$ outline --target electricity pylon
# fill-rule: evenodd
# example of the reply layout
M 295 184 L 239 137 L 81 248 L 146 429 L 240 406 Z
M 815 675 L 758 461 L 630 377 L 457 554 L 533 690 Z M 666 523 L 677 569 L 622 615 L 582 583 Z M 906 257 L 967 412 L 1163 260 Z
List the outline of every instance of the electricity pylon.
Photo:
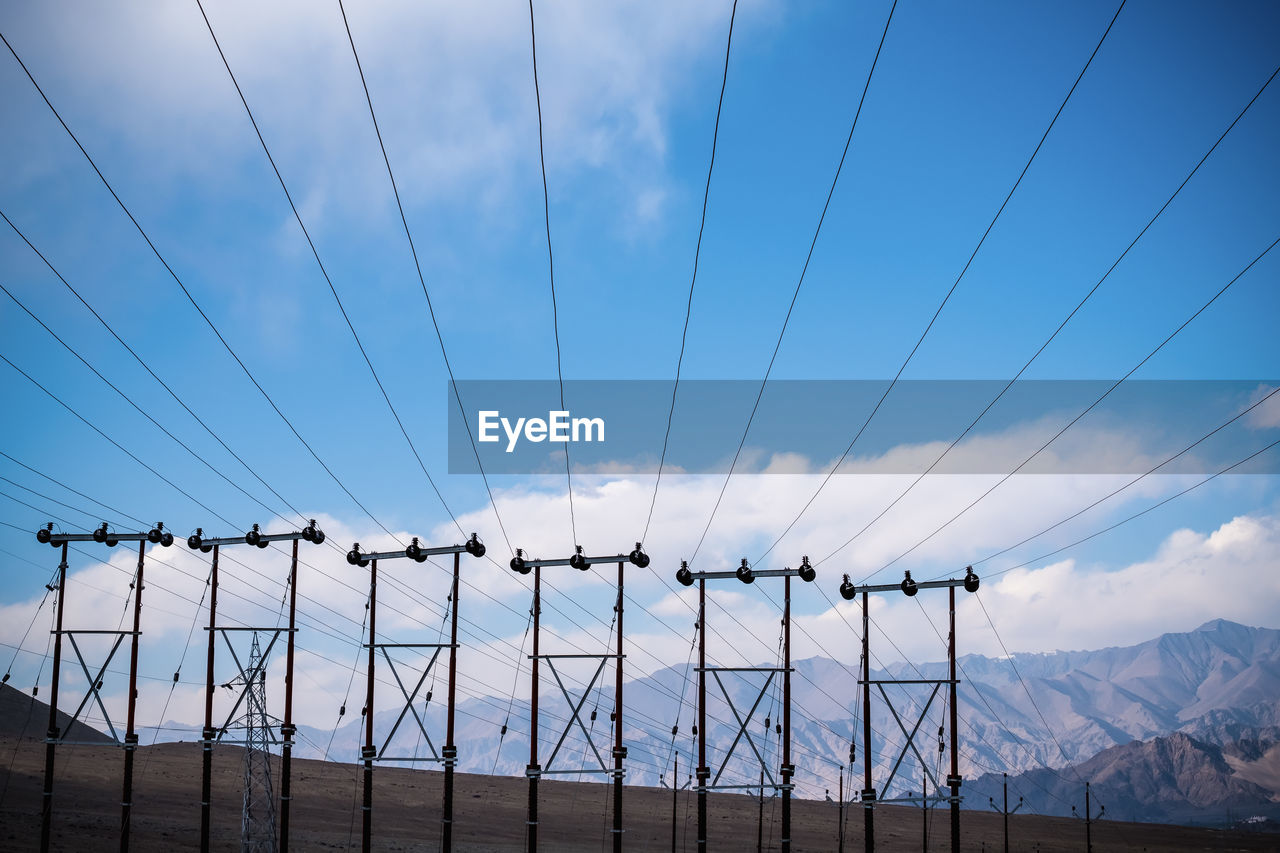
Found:
M 246 710 L 236 724 L 245 730 L 245 755 L 243 769 L 242 853 L 276 853 L 276 811 L 271 774 L 269 745 L 273 742 L 270 721 L 266 708 L 264 662 L 256 631 L 253 635 L 245 686 Z

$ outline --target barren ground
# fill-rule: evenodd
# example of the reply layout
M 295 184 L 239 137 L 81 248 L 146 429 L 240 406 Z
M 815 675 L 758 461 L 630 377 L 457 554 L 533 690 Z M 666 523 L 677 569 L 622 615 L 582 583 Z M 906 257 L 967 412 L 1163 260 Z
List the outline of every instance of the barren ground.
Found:
M 139 748 L 131 848 L 140 852 L 198 849 L 200 770 L 200 746 L 191 743 Z M 115 747 L 67 746 L 57 750 L 53 836 L 55 849 L 78 851 L 117 849 L 123 754 Z M 360 849 L 360 766 L 299 760 L 294 762 L 291 829 L 294 850 Z M 374 770 L 374 849 L 383 851 L 434 850 L 439 846 L 442 773 L 385 767 Z M 523 849 L 527 783 L 525 779 L 458 774 L 454 847 L 461 851 L 513 851 Z M 597 851 L 610 849 L 611 797 L 604 783 L 541 782 L 540 848 L 547 851 Z M 0 849 L 16 851 L 38 849 L 44 753 L 43 742 L 0 737 L 0 789 Z M 1280 851 L 1280 836 L 1104 821 L 1093 824 L 1093 844 L 1096 851 Z M 624 804 L 626 850 L 671 850 L 673 793 L 666 789 L 627 787 Z M 215 850 L 239 850 L 241 751 L 227 745 L 214 750 L 213 842 Z M 753 797 L 720 794 L 710 796 L 709 850 L 756 850 L 758 804 Z M 1016 814 L 1009 823 L 1012 851 L 1081 851 L 1086 829 L 1081 821 Z M 797 801 L 793 803 L 793 850 L 837 850 L 837 808 L 829 802 Z M 923 845 L 920 809 L 884 806 L 876 810 L 877 851 L 920 851 Z M 962 851 L 1001 850 L 1001 820 L 989 810 L 962 811 Z M 678 800 L 677 850 L 696 849 L 696 798 L 682 791 Z M 929 850 L 949 850 L 948 815 L 931 812 Z M 764 849 L 778 849 L 779 809 L 775 801 L 765 801 Z M 847 810 L 845 850 L 863 850 L 861 808 Z

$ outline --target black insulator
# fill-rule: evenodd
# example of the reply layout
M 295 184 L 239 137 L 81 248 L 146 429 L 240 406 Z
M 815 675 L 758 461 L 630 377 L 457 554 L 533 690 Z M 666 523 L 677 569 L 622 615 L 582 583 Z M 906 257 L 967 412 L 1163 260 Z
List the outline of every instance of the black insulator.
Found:
M 699 729 L 698 731 L 698 727 L 695 723 L 691 728 L 691 732 L 694 736 L 698 735 Z
M 201 530 L 197 528 L 197 532 L 189 536 L 187 541 L 188 547 L 194 550 L 201 548 L 202 543 Z
M 590 568 L 590 565 L 583 554 L 581 546 L 576 546 L 576 553 L 570 557 L 569 565 L 573 568 L 584 571 Z
M 326 537 L 324 531 L 317 528 L 314 539 L 314 544 L 321 544 L 325 541 Z
M 766 729 L 770 727 L 771 722 L 771 718 L 767 715 L 764 722 L 764 726 Z
M 507 734 L 508 727 L 505 723 L 501 728 L 500 733 L 500 738 L 505 736 L 506 732 Z
M 425 698 L 425 702 L 428 703 L 432 700 L 433 690 L 428 690 Z
M 100 690 L 103 688 L 103 682 L 102 680 L 98 680 L 95 685 L 95 689 Z
M 160 544 L 164 547 L 171 547 L 175 539 L 169 531 L 164 531 L 161 536 Z
M 114 547 L 118 544 L 119 540 L 117 536 L 113 533 L 107 533 L 105 537 L 105 544 L 109 547 Z
M 966 568 L 966 573 L 963 584 L 966 591 L 970 593 L 974 593 L 978 590 L 980 583 L 980 578 L 974 573 L 972 565 Z
M 52 529 L 52 525 L 37 530 L 36 535 L 37 541 L 43 544 L 47 544 L 50 543 L 52 535 L 51 531 Z
M 351 565 L 359 565 L 361 561 L 361 557 L 359 551 L 359 543 L 355 543 L 352 550 L 348 551 L 346 557 L 347 562 Z
M 413 537 L 411 543 L 405 548 L 405 554 L 407 558 L 416 560 L 420 562 L 426 560 L 425 556 L 421 552 L 421 548 L 417 537 Z
M 671 733 L 673 737 L 677 735 L 678 731 L 678 726 L 673 724 L 672 728 Z
M 180 675 L 180 671 L 175 671 L 174 675 L 173 676 L 173 683 L 177 683 L 179 679 Z
M 7 683 L 11 676 L 9 672 L 6 672 L 0 680 L 0 683 Z
M 590 721 L 594 723 L 597 719 L 597 711 L 593 710 L 590 715 Z
M 261 536 L 260 529 L 258 524 L 254 524 L 252 528 L 245 536 L 245 542 L 249 545 L 254 546 L 259 544 Z
M 33 698 L 38 696 L 39 687 L 38 685 L 34 685 L 32 689 L 32 694 Z
M 799 577 L 805 582 L 812 582 L 816 577 L 816 570 L 810 565 L 808 556 L 803 556 L 801 565 L 798 570 Z
M 367 712 L 367 706 L 363 706 L 361 710 L 361 717 L 366 716 Z
M 676 578 L 679 583 L 685 586 L 691 586 L 693 582 L 692 574 L 688 567 L 687 561 L 682 561 L 680 569 L 676 572 Z
M 782 729 L 781 724 L 776 724 L 775 727 L 775 733 L 780 735 L 782 733 Z
M 107 525 L 104 521 L 101 526 L 93 531 L 92 537 L 94 542 L 102 543 L 106 541 L 107 531 Z
M 614 722 L 616 719 L 616 712 L 610 712 L 609 716 L 610 722 Z
M 738 579 L 744 583 L 749 584 L 754 582 L 754 576 L 752 570 L 749 565 L 746 558 L 742 558 L 741 563 L 735 573 Z
M 473 556 L 478 558 L 485 556 L 486 549 L 483 543 L 478 540 L 477 534 L 473 532 L 469 540 L 465 544 L 466 551 Z
M 260 549 L 264 549 L 268 548 L 270 544 L 269 541 L 264 540 L 259 538 L 257 545 Z
M 943 737 L 939 737 L 938 744 L 938 750 L 940 754 L 945 753 L 945 745 Z
M 344 703 L 340 708 L 339 715 L 340 717 L 346 714 L 346 707 Z
M 629 561 L 634 565 L 640 568 L 646 568 L 650 563 L 650 558 L 642 549 L 642 543 L 636 542 L 636 548 L 629 555 Z
M 900 586 L 903 592 L 908 596 L 915 596 L 918 591 L 918 584 L 912 579 L 909 570 L 904 573 L 905 577 Z
M 305 526 L 301 532 L 302 538 L 307 541 L 314 541 L 314 528 L 311 526 Z
M 199 549 L 202 553 L 210 553 L 213 549 L 213 545 L 204 545 L 202 544 Z
M 856 759 L 856 742 L 851 741 L 849 752 L 849 759 L 850 765 L 854 763 Z
M 147 540 L 153 544 L 157 544 L 160 542 L 162 535 L 162 529 L 158 526 L 149 530 L 147 534 Z
M 526 563 L 522 549 L 517 549 L 516 554 L 510 561 L 509 565 L 512 570 L 521 574 L 527 574 L 532 570 Z

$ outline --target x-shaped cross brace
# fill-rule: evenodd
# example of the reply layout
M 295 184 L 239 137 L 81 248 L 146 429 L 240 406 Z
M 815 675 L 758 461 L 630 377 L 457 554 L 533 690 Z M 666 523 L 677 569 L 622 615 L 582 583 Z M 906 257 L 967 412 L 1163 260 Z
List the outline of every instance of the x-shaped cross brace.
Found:
M 745 719 L 740 715 L 731 697 L 723 684 L 718 672 L 712 668 L 711 672 L 739 726 L 737 734 L 709 787 L 714 787 L 723 773 L 739 742 L 744 736 L 756 757 L 770 785 L 775 783 L 770 769 L 747 730 L 748 725 L 774 678 L 775 671 L 770 671 Z
M 550 658 L 544 658 L 571 710 L 571 716 L 548 760 L 544 772 L 548 771 L 574 723 L 576 723 L 583 733 L 602 770 L 606 772 L 610 771 L 595 744 L 588 729 L 581 720 L 580 712 L 600 676 L 609 657 L 602 656 L 595 672 L 588 683 L 579 700 L 575 703 L 573 699 Z
M 66 631 L 67 635 L 83 673 L 88 681 L 88 689 L 71 719 L 71 724 L 77 721 L 91 697 L 99 708 L 114 740 L 119 744 L 119 737 L 114 727 L 100 695 L 99 688 L 106 670 L 125 637 L 133 632 L 89 631 L 84 632 Z M 75 633 L 104 633 L 115 634 L 115 641 L 98 671 L 96 677 L 92 677 L 84 657 L 75 639 Z M 68 730 L 72 727 L 68 724 Z
M 387 651 L 388 645 L 379 645 L 405 701 L 404 705 L 395 723 L 386 737 L 377 755 L 377 759 L 396 760 L 420 760 L 415 758 L 387 758 L 385 754 L 390 742 L 407 713 L 412 713 L 419 729 L 426 741 L 431 754 L 430 758 L 421 760 L 435 761 L 441 760 L 422 719 L 413 704 L 427 677 L 438 658 L 442 647 L 437 645 L 430 659 L 411 692 L 407 691 L 403 682 L 399 675 L 394 662 Z M 405 647 L 398 644 L 390 647 Z
M 881 790 L 887 792 L 909 748 L 915 754 L 929 781 L 933 783 L 935 787 L 941 787 L 934 776 L 929 770 L 929 766 L 915 745 L 914 739 L 941 687 L 941 683 L 935 683 L 931 693 L 910 733 L 908 733 L 904 723 L 889 698 L 883 686 L 876 684 L 883 697 L 899 728 L 906 737 L 906 741 L 899 753 L 889 777 Z

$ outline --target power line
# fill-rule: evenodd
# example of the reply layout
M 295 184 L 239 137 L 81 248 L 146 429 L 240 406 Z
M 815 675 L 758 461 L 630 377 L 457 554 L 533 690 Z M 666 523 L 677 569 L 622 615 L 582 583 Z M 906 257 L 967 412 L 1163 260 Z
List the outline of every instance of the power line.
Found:
M 139 525 L 145 527 L 147 523 L 130 515 L 98 501 L 74 489 L 62 482 L 22 462 L 0 449 L 0 455 L 30 472 L 35 474 L 105 509 L 122 517 L 135 522 Z
M 779 351 L 806 274 L 851 144 L 856 127 L 896 6 L 898 0 L 894 0 L 864 85 L 846 141 L 812 238 L 810 246 L 764 376 L 738 446 L 712 511 L 689 561 L 691 565 L 705 540 L 740 456 Z
M 1254 403 L 1195 441 L 1165 459 L 1140 475 L 1067 517 L 1036 533 L 970 564 L 976 566 L 989 561 L 1046 534 L 1081 515 L 1139 482 L 1188 452 L 1268 401 L 1280 391 L 1279 386 Z
M 0 360 L 2 360 L 48 396 L 73 415 L 131 458 L 135 462 L 152 473 L 192 502 L 230 526 L 231 524 L 193 496 L 178 486 L 169 479 L 107 435 L 32 377 L 0 352 Z
M 898 381 L 936 322 L 942 311 L 970 268 L 977 255 L 1027 173 L 1043 145 L 1106 39 L 1127 0 L 1121 0 L 1110 22 L 1059 107 L 1016 180 L 988 225 L 962 269 L 891 381 L 864 422 L 813 494 L 797 514 L 759 559 L 763 559 L 776 547 L 810 507 L 845 460 L 858 440 L 867 428 Z
M 108 379 L 82 356 L 78 351 L 68 344 L 0 282 L 0 289 L 16 304 L 67 350 L 104 383 L 138 412 L 194 458 L 215 474 L 268 512 L 287 522 L 288 520 L 236 483 L 161 424 L 151 415 L 139 406 L 136 401 Z
M 958 513 L 902 553 L 867 577 L 872 577 L 905 557 L 943 530 L 1017 473 L 1071 427 L 1096 407 L 1122 383 L 1154 356 L 1181 331 L 1207 309 L 1237 281 L 1265 256 L 1280 241 L 1278 237 L 1186 320 L 1122 377 L 1111 385 L 1106 391 L 1058 431 L 1055 435 L 987 490 Z
M 18 63 L 33 86 L 93 169 L 105 187 L 150 248 L 152 252 L 181 290 L 193 307 L 213 332 L 244 373 L 298 440 L 351 500 L 388 535 L 395 539 L 394 534 L 374 516 L 354 495 L 321 458 L 281 410 L 195 299 L 181 279 L 158 250 L 154 243 L 98 167 L 95 162 L 45 94 L 25 64 L 1 32 L 0 38 Z
M 736 17 L 737 0 L 733 1 L 726 44 L 723 76 L 717 105 L 709 163 L 706 177 L 702 207 L 689 290 L 674 383 L 658 470 L 644 531 L 641 538 L 642 543 L 646 540 L 653 515 L 666 457 L 680 379 L 699 264 L 701 244 L 705 227 L 711 181 L 714 168 L 719 126 L 727 82 L 734 21 Z
M 1070 767 L 1070 761 L 1056 734 L 1049 725 L 1046 718 L 1033 697 L 1029 688 L 1018 669 L 1013 657 L 1009 652 L 979 594 L 975 591 L 974 595 L 988 622 L 1005 656 L 1028 698 L 1046 730 L 1050 735 L 1065 763 Z M 1079 773 L 1075 772 L 1078 780 L 1080 778 Z
M 374 109 L 371 96 L 350 28 L 343 3 L 339 0 L 339 7 L 365 95 L 372 121 L 393 191 L 399 213 L 438 342 L 462 420 L 466 429 L 476 462 L 497 521 L 509 551 L 514 553 L 499 512 L 478 452 L 454 374 L 447 353 L 441 330 L 425 280 L 420 261 L 409 227 L 398 188 Z
M 305 521 L 305 516 L 288 502 L 273 488 L 250 466 L 177 395 L 168 384 L 163 381 L 129 344 L 125 342 L 110 324 L 99 314 L 52 264 L 48 259 L 0 209 L 0 216 L 69 291 L 130 354 L 164 390 L 208 432 L 224 449 L 265 487 L 296 514 Z
M 561 350 L 558 329 L 558 316 L 555 287 L 554 266 L 549 208 L 549 199 L 543 138 L 543 123 L 537 72 L 536 37 L 534 22 L 533 0 L 529 0 L 530 31 L 533 78 L 538 121 L 538 136 L 542 183 L 544 198 L 544 213 L 553 319 L 553 328 L 556 351 L 556 359 L 561 410 L 565 410 L 563 375 L 561 361 Z M 571 521 L 571 528 L 574 544 L 578 542 L 576 527 L 571 470 L 568 443 L 564 443 L 565 465 Z
M 284 193 L 288 203 L 318 266 L 370 372 L 399 428 L 441 504 L 462 536 L 466 535 L 427 469 L 406 429 L 353 324 L 297 208 L 279 169 L 272 156 L 245 96 L 228 62 L 200 0 L 196 0 L 210 36 L 238 95 L 263 150 Z
M 1129 253 L 1172 203 L 1202 166 L 1280 72 L 1278 66 L 1260 89 L 1186 176 L 1180 184 L 1100 278 L 1018 371 L 976 417 L 922 473 L 886 507 L 819 564 L 850 545 L 886 514 L 940 463 L 997 403 L 1018 380 L 1097 291 Z
M 1160 501 L 1109 526 L 1061 547 L 1028 561 L 988 574 L 988 578 L 999 576 L 1019 568 L 1023 568 L 1076 546 L 1104 534 L 1153 511 L 1176 499 L 1249 462 L 1280 444 L 1279 438 L 1244 458 L 1219 470 L 1189 487 L 1178 492 Z

